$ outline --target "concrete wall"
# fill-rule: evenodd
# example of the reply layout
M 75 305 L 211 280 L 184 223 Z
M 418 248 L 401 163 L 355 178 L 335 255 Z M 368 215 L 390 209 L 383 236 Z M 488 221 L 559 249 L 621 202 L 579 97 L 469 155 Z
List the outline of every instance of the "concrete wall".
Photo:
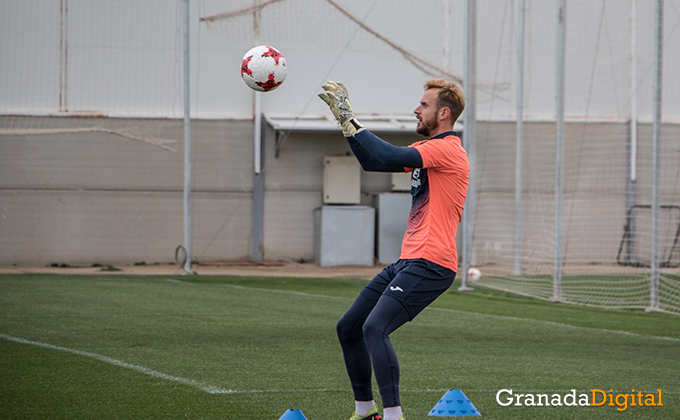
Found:
M 181 120 L 145 120 L 67 119 L 72 126 L 91 127 L 109 124 L 108 128 L 137 127 L 136 132 L 154 132 L 150 142 L 100 131 L 64 134 L 0 136 L 0 264 L 75 265 L 172 262 L 175 248 L 183 242 L 183 156 Z M 651 199 L 651 126 L 639 126 L 638 179 L 634 185 L 628 182 L 627 123 L 568 123 L 565 152 L 564 243 L 567 264 L 615 263 L 630 203 L 649 204 Z M 192 221 L 193 257 L 203 261 L 250 259 L 252 246 L 253 182 L 253 122 L 245 120 L 193 120 L 192 125 Z M 292 133 L 280 136 L 277 156 L 275 131 L 267 127 L 263 154 L 264 214 L 262 251 L 264 259 L 314 260 L 314 209 L 322 205 L 323 157 L 351 153 L 341 133 Z M 476 203 L 466 203 L 472 214 L 472 263 L 512 266 L 514 226 L 515 123 L 478 123 L 476 169 Z M 529 270 L 552 264 L 554 220 L 554 123 L 525 123 L 522 254 L 523 264 Z M 663 130 L 662 155 L 661 204 L 680 204 L 680 127 L 668 124 Z M 375 206 L 376 194 L 391 191 L 391 174 L 361 172 L 361 205 Z M 419 138 L 414 134 L 382 136 L 394 144 L 405 146 Z M 161 138 L 175 141 L 163 144 L 172 150 L 151 143 Z
M 110 131 L 122 132 L 124 127 L 135 127 L 134 132 L 155 132 L 149 143 L 102 131 L 62 134 L 0 136 L 0 264 L 66 264 L 70 265 L 154 263 L 173 262 L 175 248 L 183 242 L 183 132 L 181 121 L 171 120 L 94 119 L 67 119 L 69 129 L 103 127 Z M 192 125 L 192 234 L 193 257 L 202 260 L 238 260 L 251 258 L 253 175 L 253 122 L 245 120 L 193 120 Z M 265 197 L 263 255 L 265 259 L 314 259 L 313 210 L 322 205 L 323 156 L 348 154 L 350 150 L 341 134 L 292 134 L 281 144 L 279 156 L 275 158 L 276 138 L 274 130 L 266 129 L 264 152 Z M 390 175 L 362 173 L 362 204 L 373 206 L 373 194 L 390 190 Z M 396 144 L 408 145 L 414 136 L 384 136 Z M 160 139 L 171 139 L 170 150 L 153 145 Z M 32 125 L 40 126 L 40 118 L 33 118 Z
M 143 142 L 107 133 L 90 132 L 52 135 L 0 136 L 0 264 L 68 264 L 72 265 L 152 263 L 173 261 L 175 247 L 183 242 L 183 149 L 180 141 L 172 146 L 179 151 L 171 151 Z M 252 154 L 252 121 L 193 121 L 192 126 L 193 193 L 192 220 L 194 255 L 206 259 L 240 259 L 249 257 L 253 173 Z M 162 128 L 165 138 L 182 139 L 182 122 L 159 120 L 127 120 L 120 123 L 148 126 L 149 130 Z

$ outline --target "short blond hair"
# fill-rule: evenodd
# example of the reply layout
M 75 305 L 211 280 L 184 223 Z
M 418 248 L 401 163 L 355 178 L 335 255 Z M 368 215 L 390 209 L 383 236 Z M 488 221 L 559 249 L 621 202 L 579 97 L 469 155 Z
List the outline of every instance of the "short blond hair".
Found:
M 437 89 L 437 110 L 445 107 L 449 108 L 451 115 L 451 120 L 452 124 L 455 123 L 462 113 L 465 107 L 465 97 L 461 88 L 454 82 L 450 82 L 440 78 L 438 79 L 432 79 L 426 82 L 424 86 L 425 90 L 433 89 Z

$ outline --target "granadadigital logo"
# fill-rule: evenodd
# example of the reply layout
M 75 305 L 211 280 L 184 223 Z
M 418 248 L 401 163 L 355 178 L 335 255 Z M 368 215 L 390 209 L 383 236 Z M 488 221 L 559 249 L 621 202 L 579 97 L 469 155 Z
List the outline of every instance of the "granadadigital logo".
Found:
M 653 406 L 663 406 L 662 399 L 662 390 L 657 388 L 656 393 L 645 393 L 632 389 L 630 393 L 623 393 L 615 392 L 611 389 L 607 392 L 601 389 L 590 389 L 588 393 L 584 393 L 577 395 L 577 391 L 573 389 L 568 393 L 563 395 L 556 393 L 551 394 L 543 393 L 513 393 L 513 389 L 500 389 L 496 395 L 496 400 L 499 405 L 504 406 L 535 406 L 539 407 L 552 406 L 608 406 L 615 407 L 619 411 L 625 411 L 630 407 Z

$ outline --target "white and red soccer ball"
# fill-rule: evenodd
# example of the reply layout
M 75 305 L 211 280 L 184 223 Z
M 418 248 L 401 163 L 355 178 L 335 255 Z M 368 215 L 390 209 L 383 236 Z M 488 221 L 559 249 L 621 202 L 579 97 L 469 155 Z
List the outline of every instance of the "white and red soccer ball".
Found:
M 481 271 L 477 268 L 469 268 L 468 273 L 468 280 L 471 281 L 478 281 L 481 279 L 482 275 Z
M 283 82 L 287 75 L 287 66 L 286 61 L 282 54 L 273 47 L 262 45 L 253 48 L 246 53 L 243 58 L 241 64 L 241 75 L 244 81 L 251 89 L 262 92 L 269 92 L 279 87 Z

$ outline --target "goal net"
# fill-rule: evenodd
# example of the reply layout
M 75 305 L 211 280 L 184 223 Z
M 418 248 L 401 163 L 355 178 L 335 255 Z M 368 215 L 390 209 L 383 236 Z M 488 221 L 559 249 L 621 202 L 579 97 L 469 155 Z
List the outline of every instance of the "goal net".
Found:
M 675 209 L 680 202 L 680 160 L 677 139 L 680 134 L 678 81 L 664 79 L 664 117 L 659 146 L 659 234 L 651 234 L 651 215 L 653 171 L 652 140 L 652 112 L 655 15 L 653 2 L 631 1 L 616 5 L 602 0 L 568 0 L 566 12 L 565 118 L 564 151 L 557 152 L 555 97 L 558 2 L 476 0 L 474 25 L 475 86 L 476 134 L 470 152 L 472 175 L 468 201 L 466 249 L 470 260 L 460 266 L 480 267 L 484 275 L 477 284 L 547 299 L 558 297 L 560 301 L 608 307 L 650 308 L 651 248 L 657 241 L 661 267 L 658 309 L 680 313 L 680 253 L 678 245 L 679 217 Z M 385 2 L 365 2 L 363 10 L 351 10 L 340 0 L 260 0 L 224 10 L 207 10 L 202 20 L 215 33 L 232 40 L 254 42 L 258 39 L 276 39 L 280 42 L 304 42 L 328 48 L 364 51 L 406 60 L 431 77 L 446 77 L 463 83 L 460 73 L 450 71 L 443 52 L 462 47 L 464 34 L 458 31 L 455 48 L 430 33 L 429 42 L 418 42 L 412 30 L 403 37 L 382 26 L 427 28 L 447 23 L 441 19 L 457 7 L 451 18 L 451 26 L 462 27 L 467 9 L 447 1 L 428 3 L 429 12 L 423 13 L 421 3 L 400 2 L 398 7 L 383 7 Z M 671 54 L 680 44 L 678 1 L 667 1 L 664 30 L 664 73 L 672 75 L 680 66 L 679 58 Z M 524 32 L 522 124 L 523 130 L 520 153 L 517 144 L 519 29 Z M 558 160 L 563 162 L 562 197 L 556 201 L 556 173 Z M 379 20 L 364 21 L 360 17 L 378 14 Z M 556 224 L 560 228 L 561 242 L 556 244 Z M 520 28 L 520 5 L 524 3 L 523 24 Z M 517 192 L 517 167 L 521 181 Z M 459 59 L 467 53 L 457 49 Z M 554 288 L 559 276 L 559 292 Z
M 388 114 L 397 107 L 395 98 L 432 77 L 443 77 L 466 85 L 463 61 L 467 54 L 464 29 L 473 23 L 475 100 L 467 104 L 476 110 L 475 137 L 462 135 L 470 150 L 472 178 L 466 208 L 465 260 L 460 265 L 480 268 L 483 275 L 477 284 L 546 299 L 555 298 L 558 279 L 560 301 L 607 307 L 650 308 L 680 313 L 680 211 L 680 80 L 675 76 L 680 70 L 680 0 L 664 0 L 662 122 L 656 158 L 653 153 L 652 101 L 654 96 L 655 2 L 647 1 L 569 0 L 562 16 L 557 1 L 481 0 L 468 2 L 476 5 L 474 22 L 468 21 L 464 1 L 352 0 L 203 0 L 193 3 L 201 12 L 193 27 L 207 47 L 197 46 L 197 67 L 209 81 L 195 102 L 209 98 L 217 116 L 252 118 L 251 93 L 230 89 L 237 82 L 224 82 L 227 65 L 220 53 L 237 63 L 236 50 L 273 40 L 305 63 L 289 61 L 290 68 L 307 68 L 303 81 L 291 70 L 285 85 L 297 88 L 294 94 L 267 98 L 267 110 L 303 113 L 315 98 L 324 74 L 337 67 L 353 73 L 359 95 L 374 96 L 368 112 Z M 129 1 L 113 2 L 27 0 L 0 4 L 0 137 L 90 133 L 105 133 L 176 152 L 181 125 L 181 1 Z M 566 21 L 565 110 L 564 150 L 556 149 L 557 17 Z M 518 94 L 519 33 L 524 33 L 522 95 Z M 518 154 L 517 118 L 520 95 L 523 133 Z M 651 305 L 651 285 L 658 279 L 658 305 Z M 659 212 L 653 212 L 653 183 L 658 185 Z M 658 250 L 659 272 L 652 267 L 653 245 Z M 227 92 L 235 97 L 228 100 L 206 91 Z M 557 198 L 558 176 L 563 193 Z M 200 67 L 201 61 L 218 65 Z
M 565 127 L 563 153 L 556 149 L 555 106 L 540 91 L 555 92 L 557 29 L 558 15 L 557 2 L 526 1 L 525 13 L 523 133 L 519 158 L 516 127 L 519 9 L 517 2 L 477 1 L 477 77 L 491 81 L 494 86 L 508 85 L 512 87 L 493 96 L 478 91 L 476 153 L 472 158 L 475 175 L 471 189 L 476 197 L 470 217 L 470 266 L 479 267 L 484 275 L 478 284 L 543 298 L 590 305 L 608 307 L 650 308 L 651 250 L 656 240 L 659 257 L 659 309 L 680 314 L 680 251 L 677 238 L 680 227 L 680 168 L 678 110 L 678 84 L 673 79 L 680 62 L 670 53 L 680 45 L 677 29 L 680 19 L 677 2 L 666 2 L 663 45 L 664 50 L 663 121 L 659 143 L 659 192 L 658 233 L 652 233 L 653 134 L 652 129 L 653 63 L 655 21 L 654 2 L 612 2 L 598 1 L 568 1 L 566 10 Z M 556 161 L 563 160 L 563 192 L 560 202 L 556 201 Z M 516 170 L 521 167 L 521 193 L 517 195 Z M 556 243 L 556 224 L 561 231 L 561 243 Z M 560 277 L 559 290 L 555 288 L 556 277 Z
M 181 67 L 179 48 L 181 11 L 178 6 L 158 8 L 156 2 L 138 2 L 132 8 L 114 2 L 96 3 L 73 0 L 52 1 L 27 0 L 20 2 L 4 2 L 0 8 L 0 48 L 3 52 L 0 64 L 0 136 L 29 136 L 71 134 L 104 133 L 146 143 L 170 151 L 176 151 L 178 138 L 167 133 L 168 129 L 177 130 L 177 122 L 169 120 L 182 117 L 181 91 L 177 76 Z

